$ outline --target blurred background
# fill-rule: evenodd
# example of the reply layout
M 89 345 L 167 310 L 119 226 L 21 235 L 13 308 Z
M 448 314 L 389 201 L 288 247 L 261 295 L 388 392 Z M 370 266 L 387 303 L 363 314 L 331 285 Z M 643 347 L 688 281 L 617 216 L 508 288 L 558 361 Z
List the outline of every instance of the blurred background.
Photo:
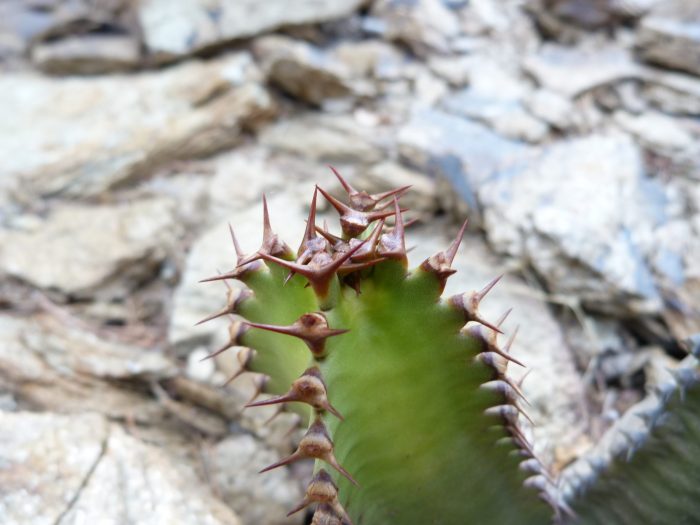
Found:
M 258 248 L 261 234 L 261 194 L 267 193 L 274 229 L 296 248 L 315 182 L 337 193 L 340 187 L 326 165 L 333 165 L 354 185 L 374 192 L 412 183 L 404 202 L 419 221 L 409 232 L 412 264 L 445 247 L 466 215 L 471 223 L 447 293 L 476 290 L 501 273 L 507 275 L 484 303 L 491 320 L 512 306 L 505 331 L 521 327 L 514 351 L 530 368 L 522 387 L 531 401 L 536 451 L 556 473 L 579 456 L 680 357 L 700 323 L 700 4 L 699 0 L 4 0 L 0 1 L 0 459 L 0 522 L 4 524 L 155 524 L 268 525 L 304 523 L 305 516 L 283 517 L 301 498 L 309 464 L 258 475 L 257 471 L 287 454 L 297 436 L 293 415 L 241 408 L 255 391 L 255 378 L 244 376 L 221 388 L 238 365 L 233 350 L 216 362 L 199 360 L 226 341 L 226 320 L 195 327 L 193 323 L 224 306 L 225 287 L 198 281 L 235 265 L 226 223 L 232 222 L 246 253 Z

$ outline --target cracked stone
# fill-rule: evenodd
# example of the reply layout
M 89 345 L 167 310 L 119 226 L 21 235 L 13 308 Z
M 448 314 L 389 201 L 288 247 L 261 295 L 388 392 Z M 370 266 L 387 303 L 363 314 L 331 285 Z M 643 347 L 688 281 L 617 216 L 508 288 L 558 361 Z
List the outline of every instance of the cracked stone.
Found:
M 0 219 L 12 212 L 9 203 L 34 204 L 38 197 L 60 196 L 83 197 L 99 195 L 117 186 L 129 184 L 167 162 L 205 155 L 228 147 L 241 141 L 243 131 L 254 129 L 276 112 L 270 93 L 259 85 L 248 53 L 238 53 L 207 62 L 195 61 L 166 70 L 100 77 L 72 77 L 52 79 L 26 73 L 7 74 L 0 77 L 0 105 L 9 109 L 5 119 L 0 120 L 0 154 L 4 159 L 4 175 L 0 184 Z
M 257 0 L 242 0 L 212 3 L 204 0 L 147 0 L 140 3 L 138 10 L 140 22 L 143 29 L 145 45 L 148 51 L 157 58 L 168 59 L 188 54 L 233 40 L 252 36 L 285 26 L 323 22 L 349 16 L 363 4 L 365 0 L 267 0 L 262 3 Z
M 660 296 L 646 256 L 653 251 L 653 231 L 665 221 L 666 197 L 659 184 L 645 175 L 640 149 L 624 134 L 607 134 L 560 142 L 544 150 L 539 160 L 524 169 L 505 174 L 480 187 L 479 194 L 485 209 L 485 225 L 491 243 L 496 249 L 529 261 L 545 281 L 550 291 L 578 296 L 589 304 L 616 311 L 656 312 L 661 308 Z
M 66 296 L 111 298 L 124 296 L 145 278 L 152 275 L 174 247 L 180 231 L 176 217 L 176 202 L 165 198 L 157 198 L 124 204 L 95 206 L 66 204 L 57 207 L 48 216 L 25 229 L 0 229 L 0 273 L 24 280 L 40 288 L 55 291 Z

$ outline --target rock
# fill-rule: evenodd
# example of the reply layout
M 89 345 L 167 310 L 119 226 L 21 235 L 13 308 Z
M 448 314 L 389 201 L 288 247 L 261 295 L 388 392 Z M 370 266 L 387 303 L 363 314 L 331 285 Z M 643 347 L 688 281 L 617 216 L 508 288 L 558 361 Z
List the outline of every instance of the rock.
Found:
M 530 142 L 538 142 L 544 139 L 548 131 L 548 126 L 540 120 L 528 113 L 517 99 L 501 98 L 496 94 L 481 91 L 470 87 L 447 97 L 443 101 L 442 105 L 448 112 L 471 118 L 484 123 L 502 135 L 508 138 Z
M 244 434 L 228 437 L 207 452 L 207 460 L 211 470 L 212 482 L 221 496 L 240 516 L 243 523 L 251 525 L 259 524 L 280 525 L 300 524 L 304 522 L 304 513 L 298 513 L 288 518 L 284 516 L 301 501 L 303 496 L 298 482 L 292 478 L 288 469 L 283 467 L 259 475 L 259 471 L 281 459 L 277 454 L 249 435 Z
M 3 487 L 3 497 L 0 503 L 0 520 L 7 525 L 61 523 L 61 518 L 71 507 L 73 500 L 80 497 L 83 485 L 103 456 L 109 430 L 109 423 L 99 414 L 89 414 L 73 416 L 61 416 L 50 414 L 14 413 L 0 412 L 0 457 L 3 467 L 0 471 L 0 483 Z
M 363 163 L 367 164 L 378 162 L 383 156 L 382 149 L 370 138 L 377 133 L 373 130 L 364 128 L 349 116 L 308 113 L 285 120 L 281 120 L 261 132 L 260 143 L 274 150 L 296 155 L 318 162 L 344 163 Z
M 257 40 L 253 46 L 253 51 L 260 61 L 269 81 L 290 95 L 302 101 L 318 106 L 329 100 L 346 98 L 352 94 L 349 84 L 350 72 L 339 62 L 333 59 L 329 54 L 310 44 L 282 36 L 274 35 Z
M 555 92 L 545 89 L 539 89 L 532 93 L 525 101 L 525 107 L 536 117 L 546 122 L 553 127 L 561 130 L 565 130 L 569 128 L 574 124 L 575 118 L 575 108 L 570 99 Z
M 548 464 L 558 467 L 567 463 L 574 454 L 574 444 L 585 436 L 586 429 L 583 403 L 585 388 L 559 326 L 541 292 L 530 288 L 517 278 L 506 275 L 486 297 L 480 307 L 486 319 L 496 321 L 507 309 L 513 309 L 504 326 L 507 335 L 518 326 L 528 328 L 519 331 L 512 350 L 515 357 L 527 365 L 527 370 L 517 366 L 508 366 L 509 374 L 517 381 L 529 370 L 529 374 L 522 384 L 522 388 L 531 405 L 526 408 L 538 425 L 533 429 L 535 452 Z M 495 258 L 478 235 L 469 235 L 462 243 L 452 267 L 458 271 L 448 281 L 443 297 L 479 290 L 495 277 L 508 271 L 501 261 Z M 447 247 L 453 239 L 445 235 L 446 224 L 433 221 L 432 225 L 414 228 L 410 242 L 416 248 L 409 254 L 412 268 L 434 253 Z M 453 234 L 458 230 L 456 223 L 451 229 Z
M 430 52 L 447 52 L 450 48 L 450 40 L 458 36 L 460 32 L 458 19 L 454 12 L 447 8 L 441 0 L 418 0 L 410 2 L 397 2 L 390 0 L 380 0 L 374 2 L 370 12 L 379 31 L 384 39 L 397 41 L 407 45 L 419 56 L 425 56 Z
M 140 63 L 140 44 L 135 38 L 124 35 L 86 35 L 78 37 L 68 37 L 63 39 L 38 44 L 32 47 L 31 58 L 36 67 L 45 72 L 58 75 L 73 74 L 98 74 L 135 69 Z
M 31 203 L 39 196 L 69 195 L 82 197 L 97 195 L 119 184 L 125 184 L 167 162 L 211 153 L 239 142 L 243 130 L 253 129 L 275 112 L 270 94 L 258 84 L 247 52 L 208 62 L 193 62 L 164 71 L 96 78 L 47 79 L 27 74 L 11 74 L 0 77 L 0 104 L 8 109 L 7 117 L 0 122 L 0 134 L 7 138 L 0 143 L 0 153 L 5 159 L 5 174 L 0 185 L 0 207 L 10 213 L 9 202 Z
M 208 486 L 194 474 L 194 465 L 160 447 L 149 445 L 130 435 L 116 425 L 111 425 L 103 456 L 98 462 L 74 504 L 70 508 L 61 522 L 68 525 L 105 520 L 114 523 L 123 523 L 126 516 L 133 516 L 129 522 L 143 524 L 180 523 L 184 525 L 239 525 L 243 523 L 230 508 L 214 496 Z
M 339 61 L 350 74 L 352 78 L 371 78 L 380 76 L 379 72 L 383 69 L 391 66 L 403 64 L 409 60 L 397 47 L 385 41 L 374 39 L 368 39 L 359 41 L 347 41 L 341 42 L 333 48 L 331 54 L 333 59 Z
M 0 384 L 14 393 L 20 407 L 69 413 L 97 412 L 114 419 L 128 419 L 133 422 L 151 425 L 164 421 L 164 410 L 154 400 L 144 396 L 134 388 L 135 384 L 171 377 L 176 367 L 159 352 L 137 346 L 122 344 L 101 337 L 96 339 L 95 333 L 83 333 L 75 328 L 60 323 L 76 323 L 76 319 L 53 319 L 43 315 L 30 320 L 0 315 Z
M 466 202 L 470 210 L 478 210 L 479 206 L 476 197 L 476 190 L 484 181 L 498 173 L 505 173 L 524 163 L 531 153 L 530 148 L 518 142 L 504 138 L 476 122 L 431 109 L 415 108 L 411 114 L 409 121 L 398 131 L 398 145 L 400 153 L 409 165 L 438 180 L 448 181 L 453 190 L 448 193 L 458 201 Z M 457 211 L 463 217 L 464 211 Z
M 635 115 L 618 110 L 613 116 L 614 120 L 621 128 L 634 136 L 646 147 L 662 153 L 670 153 L 689 150 L 695 143 L 693 136 L 678 120 L 658 112 L 649 112 L 639 115 Z
M 0 413 L 2 469 L 0 475 L 5 494 L 0 505 L 0 517 L 5 524 L 47 524 L 76 525 L 82 523 L 160 524 L 167 523 L 213 525 L 241 525 L 238 517 L 209 491 L 193 472 L 193 467 L 160 447 L 147 445 L 97 414 L 65 416 L 19 412 L 14 414 Z
M 174 3 L 169 0 L 146 0 L 139 5 L 138 10 L 140 22 L 143 29 L 145 45 L 149 53 L 160 59 L 169 59 L 189 54 L 234 40 L 252 36 L 284 26 L 315 23 L 337 19 L 350 15 L 364 4 L 366 0 L 271 0 L 261 4 L 256 0 L 218 1 L 213 3 L 206 0 L 182 0 Z
M 528 56 L 523 64 L 526 70 L 534 76 L 540 86 L 557 92 L 568 97 L 576 97 L 594 88 L 631 77 L 638 77 L 641 73 L 640 67 L 634 63 L 629 52 L 618 45 L 609 44 L 601 45 L 583 45 L 575 47 L 566 47 L 554 44 L 544 44 L 538 53 Z
M 70 371 L 77 374 L 84 374 L 106 380 L 161 380 L 177 376 L 178 370 L 174 362 L 163 354 L 163 349 L 151 348 L 147 349 L 106 338 L 69 324 L 63 324 L 54 318 L 44 317 L 37 330 L 27 331 L 24 335 L 23 342 L 27 349 L 39 356 L 54 369 Z
M 641 94 L 654 105 L 663 111 L 671 114 L 682 113 L 696 115 L 700 115 L 700 79 L 688 75 L 648 68 L 644 70 Z
M 293 170 L 284 170 L 276 163 L 270 161 L 270 156 L 264 148 L 237 148 L 231 151 L 217 155 L 213 160 L 214 175 L 209 182 L 208 188 L 207 213 L 209 224 L 217 224 L 221 221 L 231 216 L 235 209 L 241 209 L 259 205 L 262 194 L 266 192 L 273 193 L 286 187 L 289 191 L 290 182 L 295 178 Z
M 661 306 L 659 294 L 645 255 L 652 252 L 652 231 L 664 221 L 666 197 L 656 184 L 645 176 L 641 152 L 626 135 L 607 134 L 560 142 L 544 150 L 540 158 L 528 167 L 501 175 L 479 188 L 479 195 L 485 210 L 485 225 L 490 241 L 495 248 L 530 262 L 552 292 L 576 296 L 595 308 L 618 313 L 629 312 L 657 312 Z
M 700 0 L 672 0 L 658 3 L 655 9 L 642 19 L 637 31 L 637 46 L 641 56 L 646 60 L 667 67 L 683 70 L 696 75 L 700 75 Z
M 548 15 L 587 29 L 593 29 L 610 28 L 626 20 L 635 19 L 643 15 L 657 3 L 661 0 L 606 0 L 593 2 L 586 0 L 546 0 L 538 4 L 538 14 L 542 15 L 541 11 L 547 11 Z
M 174 201 L 164 198 L 138 201 L 128 204 L 95 206 L 68 204 L 56 207 L 46 219 L 38 219 L 34 226 L 24 231 L 8 229 L 0 230 L 0 273 L 29 282 L 34 286 L 72 297 L 124 298 L 137 284 L 157 273 L 157 268 L 174 248 L 180 234 Z

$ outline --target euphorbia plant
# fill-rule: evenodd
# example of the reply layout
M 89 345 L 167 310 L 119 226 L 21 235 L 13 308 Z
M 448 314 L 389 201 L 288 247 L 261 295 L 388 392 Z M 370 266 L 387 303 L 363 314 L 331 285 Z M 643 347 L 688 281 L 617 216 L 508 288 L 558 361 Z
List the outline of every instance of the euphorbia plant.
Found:
M 231 271 L 207 280 L 238 280 L 243 286 L 230 287 L 227 307 L 207 319 L 232 314 L 228 343 L 209 357 L 237 346 L 242 370 L 260 374 L 260 390 L 273 396 L 251 402 L 250 407 L 275 404 L 294 410 L 306 420 L 308 429 L 295 452 L 265 470 L 306 459 L 315 459 L 315 472 L 302 502 L 289 513 L 314 505 L 313 524 L 397 525 L 536 524 L 579 519 L 586 523 L 609 523 L 607 509 L 615 508 L 615 477 L 601 478 L 611 492 L 601 495 L 594 491 L 578 502 L 579 488 L 598 475 L 570 477 L 565 495 L 535 455 L 524 431 L 527 403 L 517 383 L 509 378 L 508 368 L 524 365 L 509 354 L 513 338 L 500 337 L 502 320 L 484 320 L 478 306 L 498 279 L 486 284 L 483 290 L 442 298 L 446 280 L 457 271 L 452 265 L 467 223 L 450 246 L 409 269 L 405 239 L 405 223 L 399 201 L 406 187 L 374 195 L 356 189 L 335 172 L 348 197 L 341 201 L 317 186 L 314 191 L 300 247 L 294 251 L 273 232 L 263 196 L 264 225 L 262 246 L 252 254 L 243 254 L 231 230 L 238 260 Z M 316 207 L 319 194 L 337 210 L 340 220 L 337 232 L 316 224 Z M 683 412 L 693 422 L 696 453 L 692 465 L 700 463 L 697 390 Z M 693 362 L 687 368 L 686 384 L 698 376 Z M 598 513 L 587 507 L 603 500 Z M 681 523 L 670 518 L 653 523 Z M 690 511 L 679 506 L 676 517 Z M 649 433 L 656 420 L 643 427 Z M 693 495 L 700 495 L 695 482 Z

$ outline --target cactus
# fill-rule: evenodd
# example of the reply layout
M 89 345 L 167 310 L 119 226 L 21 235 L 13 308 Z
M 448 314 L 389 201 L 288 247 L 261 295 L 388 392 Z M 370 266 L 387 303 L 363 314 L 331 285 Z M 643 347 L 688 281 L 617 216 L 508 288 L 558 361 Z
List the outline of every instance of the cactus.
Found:
M 700 523 L 700 397 L 698 359 L 692 355 L 685 358 L 678 368 L 665 373 L 662 379 L 643 401 L 631 408 L 603 438 L 597 447 L 568 468 L 564 473 L 560 482 L 560 489 L 571 502 L 576 512 L 576 523 L 583 525 L 628 525 L 644 523 L 667 525 Z M 700 357 L 700 347 L 695 346 L 694 354 Z
M 236 348 L 241 371 L 257 373 L 259 392 L 272 396 L 253 400 L 246 406 L 276 405 L 296 412 L 306 423 L 307 430 L 294 453 L 262 471 L 278 468 L 298 460 L 315 460 L 315 469 L 304 498 L 289 514 L 313 507 L 313 525 L 385 525 L 493 523 L 544 524 L 556 520 L 572 520 L 575 515 L 536 456 L 528 439 L 527 403 L 519 387 L 508 375 L 509 366 L 525 366 L 509 354 L 515 333 L 500 343 L 502 319 L 491 322 L 482 317 L 478 306 L 498 280 L 487 283 L 482 290 L 446 298 L 442 294 L 467 223 L 450 246 L 409 271 L 405 239 L 406 224 L 398 201 L 408 187 L 373 195 L 355 189 L 333 169 L 347 195 L 347 204 L 316 186 L 302 240 L 296 252 L 274 234 L 263 196 L 263 242 L 255 253 L 244 255 L 230 229 L 238 261 L 231 271 L 204 280 L 228 283 L 227 307 L 202 321 L 231 314 L 228 343 L 208 357 Z M 335 233 L 316 224 L 317 199 L 322 196 L 340 214 L 340 230 Z

